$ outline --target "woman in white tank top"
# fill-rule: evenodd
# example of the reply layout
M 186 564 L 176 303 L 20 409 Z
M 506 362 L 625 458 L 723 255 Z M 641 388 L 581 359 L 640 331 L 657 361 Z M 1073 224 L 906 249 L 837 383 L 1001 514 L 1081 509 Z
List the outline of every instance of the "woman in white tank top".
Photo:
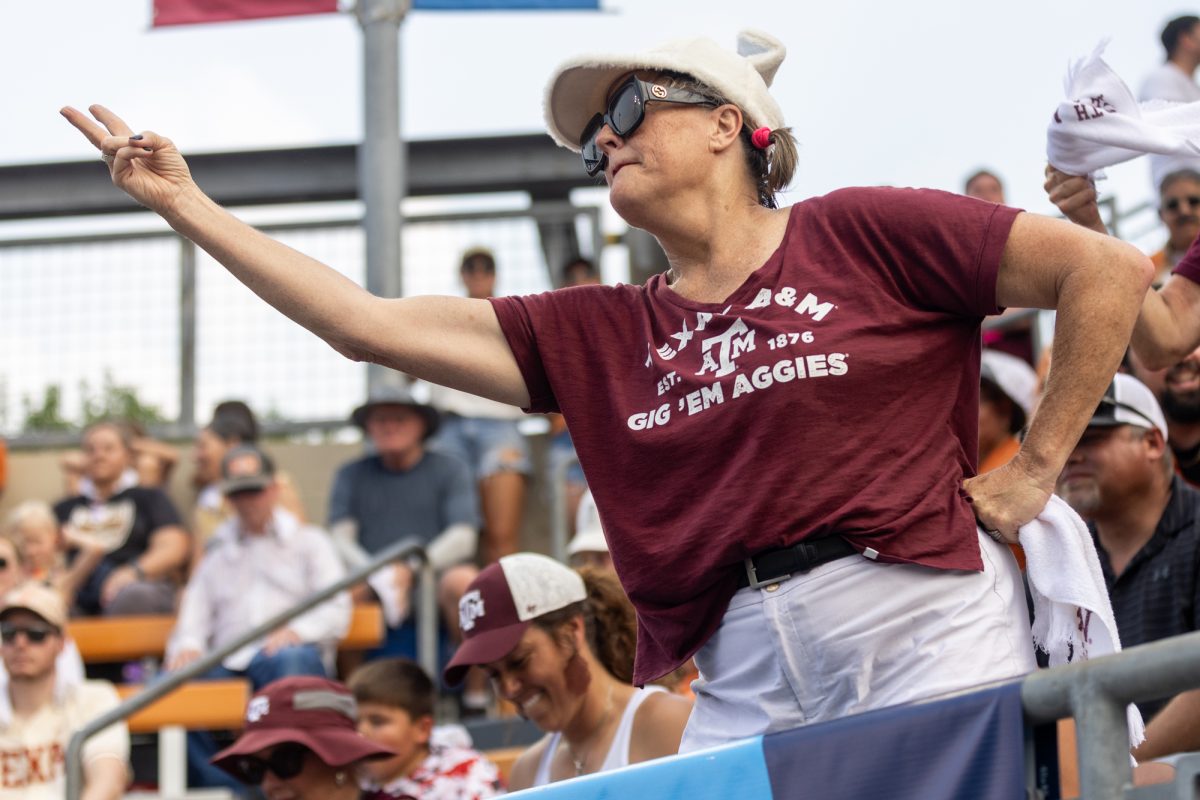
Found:
M 511 791 L 675 754 L 691 708 L 690 700 L 656 689 L 637 689 L 630 684 L 636 631 L 634 613 L 613 573 L 585 568 L 578 573 L 543 555 L 521 553 L 505 557 L 483 570 L 467 589 L 459 608 L 464 641 L 444 674 L 449 684 L 457 684 L 471 665 L 481 665 L 491 676 L 498 694 L 515 705 L 519 712 L 549 734 L 517 758 L 509 779 Z

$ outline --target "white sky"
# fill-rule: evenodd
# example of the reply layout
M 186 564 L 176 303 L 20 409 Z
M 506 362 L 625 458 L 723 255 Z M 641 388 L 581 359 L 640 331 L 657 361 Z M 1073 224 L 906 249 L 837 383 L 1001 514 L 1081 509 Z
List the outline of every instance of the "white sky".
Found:
M 1112 37 L 1107 59 L 1131 85 L 1161 59 L 1157 35 L 1164 21 L 1190 9 L 1158 0 L 1014 0 L 989 4 L 952 0 L 793 2 L 781 0 L 604 0 L 605 13 L 411 13 L 402 30 L 403 130 L 411 138 L 540 130 L 542 85 L 556 63 L 579 52 L 636 49 L 681 35 L 704 34 L 730 46 L 740 27 L 763 27 L 784 41 L 790 52 L 779 72 L 774 92 L 803 145 L 794 199 L 853 184 L 920 185 L 954 189 L 975 165 L 992 165 L 1007 180 L 1010 203 L 1049 212 L 1040 189 L 1045 123 L 1058 99 L 1067 59 L 1089 52 L 1101 38 Z M 149 30 L 150 0 L 70 0 L 53 3 L 0 2 L 0 72 L 4 77 L 0 164 L 90 158 L 90 148 L 55 114 L 59 105 L 102 102 L 127 117 L 134 127 L 154 129 L 175 139 L 184 152 L 355 142 L 361 133 L 360 34 L 351 14 Z M 1113 171 L 1109 185 L 1127 206 L 1149 195 L 1145 167 L 1136 163 Z
M 958 190 L 964 177 L 980 165 L 993 168 L 1007 181 L 1009 203 L 1037 212 L 1053 213 L 1041 190 L 1046 124 L 1061 95 L 1066 64 L 1109 37 L 1108 62 L 1134 87 L 1162 58 L 1158 34 L 1167 19 L 1196 10 L 1157 0 L 1014 0 L 988 4 L 956 0 L 798 2 L 794 0 L 604 0 L 605 12 L 411 13 L 402 28 L 402 129 L 407 138 L 540 132 L 542 90 L 555 64 L 582 52 L 635 51 L 669 38 L 705 34 L 732 48 L 737 30 L 757 26 L 778 36 L 789 48 L 773 90 L 802 145 L 791 201 L 849 185 L 911 185 Z M 169 136 L 187 153 L 355 142 L 361 137 L 361 35 L 351 13 L 150 30 L 150 0 L 23 2 L 0 0 L 0 165 L 95 158 L 93 149 L 57 113 L 58 107 L 101 102 L 125 117 L 135 129 L 151 129 Z M 1135 162 L 1114 168 L 1103 187 L 1126 209 L 1149 198 L 1148 168 Z M 37 387 L 55 379 L 71 387 L 82 369 L 55 357 L 30 358 L 9 388 Z M 240 389 L 264 405 L 274 399 L 233 371 L 204 391 L 219 394 Z M 1151 215 L 1129 228 L 1145 249 L 1162 242 Z M 136 346 L 132 351 L 155 375 L 173 375 L 173 353 L 167 345 L 158 367 Z M 172 382 L 154 379 L 149 396 L 171 406 Z M 290 331 L 278 333 L 280 348 L 294 354 Z M 326 347 L 313 339 L 313 361 L 330 357 Z M 28 355 L 29 347 L 7 342 L 0 351 Z M 350 399 L 327 399 L 328 408 L 349 407 Z M 88 333 L 58 332 L 72 341 L 87 339 Z M 17 235 L 12 225 L 0 225 L 0 237 Z

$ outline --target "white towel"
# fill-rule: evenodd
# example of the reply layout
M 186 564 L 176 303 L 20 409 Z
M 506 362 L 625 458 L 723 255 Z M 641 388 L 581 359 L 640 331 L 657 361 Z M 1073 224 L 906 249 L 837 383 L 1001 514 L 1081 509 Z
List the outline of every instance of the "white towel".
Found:
M 386 626 L 390 628 L 397 628 L 407 619 L 410 609 L 409 593 L 400 591 L 400 587 L 395 579 L 395 571 L 392 565 L 386 565 L 368 576 L 366 582 L 374 591 L 379 601 Z M 357 523 L 351 519 L 346 519 L 333 524 L 330 528 L 331 538 L 347 570 L 355 570 L 367 564 L 371 559 L 371 555 L 366 552 L 357 541 Z
M 1035 618 L 1032 629 L 1034 642 L 1049 653 L 1051 667 L 1117 652 L 1121 647 L 1112 607 L 1093 540 L 1084 522 L 1066 502 L 1053 495 L 1045 508 L 1035 519 L 1020 528 L 1019 539 L 1026 556 L 1026 570 L 1034 605 Z M 1130 744 L 1134 748 L 1144 740 L 1144 724 L 1135 704 L 1127 707 Z
M 1104 168 L 1149 153 L 1200 158 L 1200 102 L 1180 103 L 1158 100 L 1138 103 L 1130 89 L 1101 57 L 1107 42 L 1101 42 L 1090 56 L 1079 59 L 1070 65 L 1064 82 L 1066 98 L 1057 108 L 1048 127 L 1047 138 L 1047 158 L 1051 165 L 1068 174 L 1102 177 L 1098 172 Z

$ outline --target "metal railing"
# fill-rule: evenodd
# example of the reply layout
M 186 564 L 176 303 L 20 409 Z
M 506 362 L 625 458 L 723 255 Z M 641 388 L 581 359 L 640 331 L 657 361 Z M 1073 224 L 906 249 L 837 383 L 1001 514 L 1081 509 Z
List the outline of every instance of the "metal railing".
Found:
M 1038 672 L 1027 677 L 1022 684 L 1021 697 L 1027 719 L 1036 724 L 1073 716 L 1076 720 L 1081 796 L 1087 800 L 1122 800 L 1132 781 L 1126 714 L 1126 706 L 1132 702 L 1157 699 L 1200 687 L 1200 635 L 1199 631 L 1131 648 L 1123 652 L 1089 661 Z
M 374 572 L 396 561 L 418 557 L 423 563 L 418 582 L 418 607 L 422 624 L 418 627 L 430 627 L 427 622 L 431 612 L 436 623 L 433 571 L 425 560 L 422 545 L 411 539 L 405 539 L 385 549 L 361 567 L 348 572 L 343 578 L 310 596 L 295 606 L 276 615 L 184 668 L 167 675 L 88 723 L 71 736 L 66 755 L 66 800 L 79 800 L 83 787 L 82 755 L 85 742 L 101 730 L 125 719 L 191 680 L 201 676 L 220 664 L 228 655 L 268 634 L 285 623 L 365 579 Z M 418 635 L 418 660 L 431 675 L 437 672 L 436 627 L 430 649 L 428 631 Z

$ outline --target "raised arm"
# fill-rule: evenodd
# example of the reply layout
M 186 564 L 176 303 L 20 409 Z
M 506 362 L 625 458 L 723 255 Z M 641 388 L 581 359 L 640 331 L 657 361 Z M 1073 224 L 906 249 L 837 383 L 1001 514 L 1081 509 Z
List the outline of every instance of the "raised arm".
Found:
M 1147 291 L 1132 337 L 1132 346 L 1144 364 L 1151 369 L 1167 368 L 1182 360 L 1200 344 L 1200 285 L 1184 277 L 1172 275 L 1160 289 Z M 1079 225 L 1101 233 L 1108 233 L 1099 212 L 1095 187 L 1086 177 L 1068 175 L 1052 167 L 1047 167 L 1045 189 L 1050 199 L 1067 218 Z
M 1116 239 L 1065 222 L 1023 213 L 1015 220 L 1006 245 L 997 284 L 997 299 L 1000 305 L 1057 309 L 1054 357 L 1043 398 L 1018 455 L 1005 467 L 970 480 L 965 485 L 973 499 L 977 515 L 987 528 L 999 531 L 1014 542 L 1018 526 L 1039 514 L 1052 493 L 1056 479 L 1119 364 L 1154 268 L 1148 258 L 1132 247 Z
M 317 335 L 347 357 L 384 364 L 417 377 L 518 406 L 529 405 L 528 391 L 489 302 L 449 297 L 377 298 L 329 267 L 270 238 L 233 217 L 200 191 L 181 155 L 170 140 L 147 131 L 136 135 L 122 119 L 100 105 L 88 109 L 102 127 L 78 110 L 68 107 L 61 112 L 100 152 L 109 166 L 114 184 L 165 219 L 176 231 L 196 243 L 269 304 Z

